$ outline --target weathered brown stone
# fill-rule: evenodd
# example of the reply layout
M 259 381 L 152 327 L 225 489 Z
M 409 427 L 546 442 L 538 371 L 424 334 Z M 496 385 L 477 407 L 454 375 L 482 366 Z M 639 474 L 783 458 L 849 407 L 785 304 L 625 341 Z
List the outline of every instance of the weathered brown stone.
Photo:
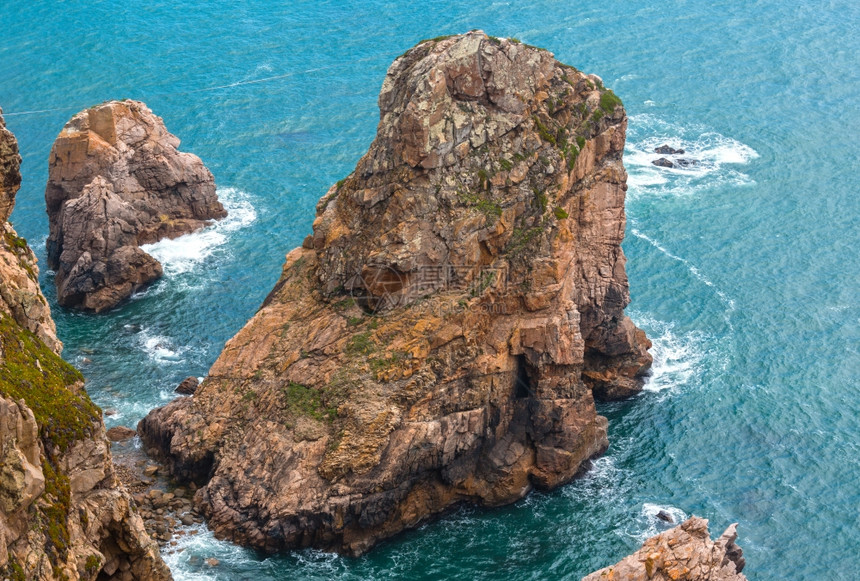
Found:
M 107 430 L 106 434 L 109 440 L 115 442 L 127 440 L 133 438 L 136 434 L 136 430 L 123 426 L 116 426 Z
M 731 525 L 716 541 L 711 541 L 708 530 L 708 521 L 694 516 L 678 526 L 647 540 L 639 550 L 616 564 L 587 575 L 582 581 L 746 581 L 746 577 L 741 573 L 745 565 L 741 548 L 735 543 L 737 536 L 736 524 Z
M 621 103 L 597 81 L 557 61 L 546 51 L 475 32 L 420 44 L 392 63 L 379 96 L 380 118 L 377 137 L 352 174 L 329 190 L 318 203 L 313 238 L 288 254 L 280 280 L 250 322 L 230 340 L 195 394 L 153 411 L 138 425 L 142 439 L 170 466 L 175 477 L 203 485 L 194 498 L 217 536 L 270 551 L 309 546 L 359 555 L 381 540 L 464 501 L 492 507 L 513 502 L 535 488 L 549 489 L 570 480 L 607 446 L 606 419 L 596 414 L 593 391 L 615 398 L 639 389 L 651 359 L 646 350 L 650 343 L 622 312 L 629 301 L 623 254 L 625 171 L 621 161 L 627 119 Z
M 199 380 L 195 377 L 192 376 L 185 379 L 176 387 L 175 392 L 184 395 L 191 395 L 196 391 L 199 384 Z
M 50 155 L 49 178 L 45 194 L 50 225 L 50 233 L 47 244 L 49 266 L 57 271 L 56 280 L 59 304 L 98 312 L 114 306 L 163 274 L 161 265 L 137 246 L 167 237 L 173 238 L 196 230 L 227 214 L 216 197 L 214 178 L 197 156 L 177 151 L 180 140 L 167 131 L 162 120 L 139 101 L 108 101 L 75 115 L 58 136 Z

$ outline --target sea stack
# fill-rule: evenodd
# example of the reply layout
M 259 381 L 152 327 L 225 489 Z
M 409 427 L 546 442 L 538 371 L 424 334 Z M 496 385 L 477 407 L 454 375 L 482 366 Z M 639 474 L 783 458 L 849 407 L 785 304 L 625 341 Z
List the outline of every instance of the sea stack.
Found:
M 55 270 L 58 300 L 61 305 L 99 312 L 116 305 L 162 275 L 162 266 L 138 246 L 187 234 L 225 216 L 226 212 L 217 198 L 213 176 L 196 155 L 178 151 L 179 139 L 167 131 L 163 121 L 141 102 L 126 100 L 106 102 L 78 113 L 65 126 L 55 142 L 50 155 L 48 182 L 45 195 L 50 228 L 47 244 L 48 266 Z
M 648 539 L 638 551 L 616 564 L 587 575 L 582 581 L 747 581 L 746 577 L 741 573 L 745 565 L 742 549 L 735 543 L 737 539 L 737 524 L 732 524 L 715 542 L 710 539 L 707 520 L 694 516 L 678 526 Z
M 607 420 L 596 413 L 594 397 L 622 398 L 637 392 L 650 365 L 649 340 L 622 312 L 629 300 L 622 248 L 626 178 L 622 158 L 627 120 L 621 101 L 596 78 L 556 61 L 549 51 L 476 32 L 422 42 L 392 63 L 382 86 L 377 137 L 352 173 L 332 187 L 319 202 L 312 236 L 287 255 L 281 278 L 254 317 L 228 343 L 195 394 L 152 411 L 138 426 L 144 444 L 170 466 L 175 477 L 202 485 L 194 499 L 218 537 L 269 551 L 311 546 L 358 556 L 378 542 L 463 502 L 493 507 L 518 500 L 535 488 L 547 490 L 569 481 L 607 447 Z
M 20 161 L 14 136 L 6 129 L 0 113 L 0 265 L 0 579 L 67 580 L 106 578 L 124 580 L 146 579 L 164 581 L 172 578 L 154 541 L 150 539 L 127 491 L 117 480 L 100 410 L 92 403 L 83 388 L 83 376 L 59 356 L 62 344 L 58 341 L 48 305 L 38 286 L 38 273 L 33 252 L 7 222 L 21 180 Z

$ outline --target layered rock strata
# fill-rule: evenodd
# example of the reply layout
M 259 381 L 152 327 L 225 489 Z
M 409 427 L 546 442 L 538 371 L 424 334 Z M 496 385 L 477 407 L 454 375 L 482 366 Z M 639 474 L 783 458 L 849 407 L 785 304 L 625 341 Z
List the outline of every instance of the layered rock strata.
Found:
M 139 101 L 108 101 L 77 114 L 66 124 L 53 146 L 49 163 L 49 178 L 45 195 L 50 226 L 47 243 L 48 265 L 55 271 L 59 304 L 98 312 L 114 306 L 163 274 L 161 264 L 138 247 L 167 237 L 172 238 L 192 232 L 227 214 L 217 198 L 213 176 L 196 155 L 178 151 L 179 139 L 168 132 L 162 120 Z
M 0 244 L 0 430 L 0 578 L 18 580 L 93 579 L 97 578 L 167 580 L 171 576 L 133 507 L 130 496 L 117 482 L 99 409 L 87 398 L 81 374 L 59 357 L 61 343 L 57 340 L 48 304 L 38 288 L 36 259 L 24 240 L 18 237 L 7 222 L 20 181 L 19 160 L 15 138 L 6 130 L 0 114 L 0 214 L 4 236 Z
M 138 427 L 145 444 L 170 466 L 175 477 L 202 485 L 194 499 L 219 537 L 270 551 L 309 546 L 359 555 L 381 540 L 465 501 L 491 507 L 513 502 L 535 488 L 549 489 L 570 480 L 607 446 L 607 420 L 596 413 L 593 397 L 624 397 L 637 392 L 651 361 L 646 336 L 622 313 L 629 300 L 622 249 L 626 179 L 622 158 L 627 120 L 620 100 L 597 79 L 556 61 L 550 52 L 476 32 L 421 43 L 392 63 L 381 90 L 378 135 L 352 174 L 331 188 L 318 204 L 313 236 L 287 255 L 281 278 L 253 319 L 228 343 L 195 394 L 151 412 Z
M 715 542 L 710 539 L 707 520 L 693 516 L 681 525 L 648 539 L 638 551 L 612 566 L 602 569 L 584 577 L 582 581 L 747 581 L 741 572 L 746 564 L 741 548 L 735 543 L 737 536 L 736 524 L 731 525 Z

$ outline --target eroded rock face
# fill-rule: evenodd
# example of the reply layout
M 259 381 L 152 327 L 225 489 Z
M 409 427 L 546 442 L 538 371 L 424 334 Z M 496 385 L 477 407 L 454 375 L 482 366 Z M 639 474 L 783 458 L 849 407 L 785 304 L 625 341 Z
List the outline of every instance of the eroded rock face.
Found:
M 51 150 L 48 182 L 45 195 L 50 224 L 50 233 L 47 244 L 49 266 L 56 271 L 58 299 L 61 305 L 99 311 L 114 306 L 162 274 L 161 265 L 138 247 L 166 237 L 173 238 L 196 230 L 227 215 L 216 196 L 213 176 L 196 155 L 177 151 L 180 140 L 168 132 L 162 120 L 140 102 L 127 100 L 107 102 L 79 113 L 63 129 Z
M 694 516 L 678 526 L 647 540 L 640 550 L 614 565 L 595 572 L 583 578 L 584 581 L 747 581 L 741 572 L 746 564 L 741 549 L 735 542 L 737 538 L 736 524 L 731 525 L 716 541 L 711 541 L 708 530 L 708 521 Z
M 83 376 L 59 357 L 61 343 L 57 340 L 48 305 L 38 287 L 34 255 L 23 239 L 17 237 L 7 221 L 20 180 L 17 146 L 0 118 L 0 204 L 4 237 L 0 247 L 0 430 L 0 578 L 48 580 L 61 579 L 94 579 L 102 574 L 117 579 L 166 580 L 171 578 L 154 542 L 149 538 L 126 490 L 117 482 L 100 413 L 83 390 Z M 10 179 L 8 171 L 18 174 Z
M 377 542 L 463 501 L 492 506 L 513 502 L 535 488 L 548 489 L 568 481 L 607 447 L 606 420 L 595 412 L 594 395 L 621 398 L 637 391 L 650 364 L 649 342 L 622 312 L 629 301 L 622 249 L 626 173 L 621 162 L 627 120 L 621 102 L 596 79 L 557 62 L 550 52 L 476 33 L 421 43 L 392 64 L 379 97 L 381 116 L 376 139 L 351 175 L 330 189 L 318 205 L 313 235 L 288 255 L 280 280 L 253 319 L 229 342 L 196 393 L 150 413 L 138 427 L 143 441 L 170 465 L 175 476 L 203 485 L 195 498 L 218 536 L 270 551 L 310 546 L 360 555 Z

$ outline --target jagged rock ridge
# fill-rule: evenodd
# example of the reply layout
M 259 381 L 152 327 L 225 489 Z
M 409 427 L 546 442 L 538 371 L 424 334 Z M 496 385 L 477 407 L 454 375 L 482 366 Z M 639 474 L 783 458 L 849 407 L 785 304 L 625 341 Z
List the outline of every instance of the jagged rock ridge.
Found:
M 587 575 L 582 581 L 747 581 L 742 573 L 745 563 L 742 550 L 735 542 L 737 538 L 737 524 L 733 524 L 715 541 L 711 541 L 708 529 L 708 521 L 694 516 L 678 526 L 648 539 L 638 551 L 616 564 Z
M 61 348 L 47 302 L 39 290 L 37 265 L 32 251 L 7 222 L 21 180 L 16 140 L 5 127 L 0 113 L 0 223 L 4 235 L 0 243 L 0 445 L 0 578 L 13 580 L 142 579 L 159 581 L 171 578 L 154 542 L 149 538 L 127 492 L 117 482 L 100 412 L 88 399 L 81 374 L 58 356 Z
M 61 305 L 99 311 L 111 308 L 163 274 L 161 264 L 138 247 L 166 237 L 173 238 L 196 230 L 227 214 L 216 196 L 213 176 L 196 155 L 177 151 L 180 140 L 168 132 L 162 120 L 141 102 L 127 100 L 106 102 L 75 115 L 65 126 L 55 142 L 50 155 L 49 178 L 45 195 L 50 226 L 47 248 L 49 266 L 56 271 L 58 299 Z
M 476 32 L 421 43 L 391 64 L 379 96 L 380 120 L 376 139 L 351 175 L 331 188 L 319 202 L 313 235 L 287 256 L 281 278 L 257 314 L 227 345 L 194 395 L 151 412 L 138 427 L 144 442 L 170 465 L 175 476 L 203 484 L 195 499 L 218 536 L 270 551 L 309 546 L 359 555 L 381 540 L 464 501 L 493 506 L 514 502 L 534 488 L 549 489 L 570 480 L 607 446 L 606 419 L 596 414 L 593 397 L 623 397 L 638 391 L 651 361 L 648 340 L 622 312 L 629 300 L 622 249 L 626 173 L 621 160 L 627 120 L 620 100 L 597 79 L 556 61 L 550 52 Z

